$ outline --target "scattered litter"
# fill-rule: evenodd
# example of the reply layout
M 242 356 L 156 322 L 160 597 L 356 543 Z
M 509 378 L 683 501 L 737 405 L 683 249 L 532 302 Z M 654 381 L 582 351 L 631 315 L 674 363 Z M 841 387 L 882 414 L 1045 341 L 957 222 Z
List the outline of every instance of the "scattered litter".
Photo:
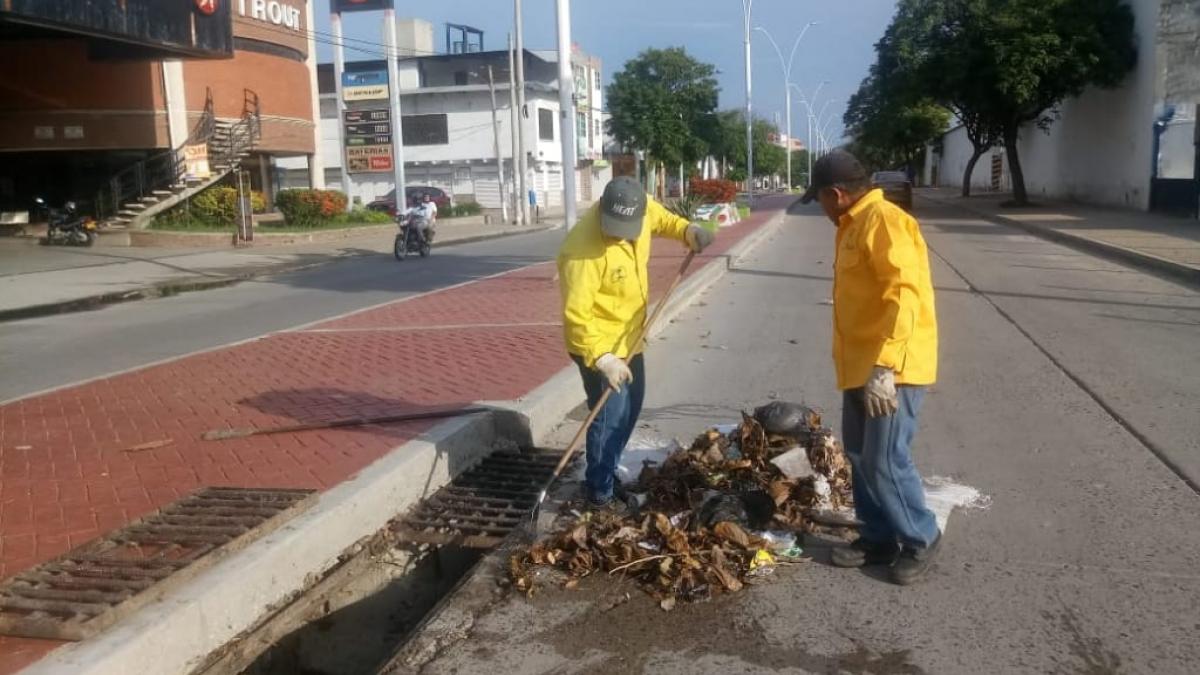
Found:
M 20 446 L 15 446 L 14 450 L 23 451 L 32 450 L 34 446 L 28 445 L 18 445 Z
M 789 339 L 788 342 L 789 344 L 798 345 L 800 342 L 796 339 Z
M 694 362 L 699 363 L 703 363 L 705 359 L 697 357 L 699 358 L 697 358 L 693 359 Z
M 771 462 L 789 479 L 802 479 L 814 476 L 815 472 L 808 458 L 807 450 L 798 445 L 793 448 L 773 458 Z
M 598 573 L 633 580 L 667 612 L 680 601 L 699 602 L 719 593 L 739 591 L 747 581 L 759 581 L 772 574 L 781 562 L 797 562 L 803 552 L 796 532 L 826 530 L 810 516 L 823 509 L 845 508 L 851 503 L 850 466 L 830 430 L 821 427 L 819 413 L 799 404 L 780 403 L 763 406 L 783 415 L 790 434 L 768 433 L 759 417 L 768 414 L 742 415 L 742 424 L 713 426 L 685 448 L 676 443 L 664 454 L 663 443 L 647 443 L 658 455 L 652 460 L 640 457 L 641 470 L 636 482 L 627 485 L 630 492 L 644 498 L 633 513 L 581 512 L 569 508 L 560 516 L 552 532 L 509 559 L 509 575 L 515 588 L 531 596 L 541 583 L 535 570 L 547 566 L 560 570 L 570 581 Z M 802 455 L 808 472 L 788 475 L 776 460 L 791 468 L 798 460 Z M 638 453 L 636 442 L 629 448 Z
M 834 304 L 832 299 L 826 299 L 821 301 L 820 300 L 819 304 L 824 305 L 831 306 Z
M 797 543 L 797 536 L 794 532 L 777 530 L 771 531 L 756 532 L 755 534 L 766 542 L 768 550 L 777 553 L 789 550 L 796 547 Z
M 924 478 L 926 506 L 934 512 L 940 530 L 944 531 L 950 514 L 955 507 L 970 509 L 988 509 L 991 504 L 991 498 L 973 487 L 957 483 L 948 477 L 935 476 Z

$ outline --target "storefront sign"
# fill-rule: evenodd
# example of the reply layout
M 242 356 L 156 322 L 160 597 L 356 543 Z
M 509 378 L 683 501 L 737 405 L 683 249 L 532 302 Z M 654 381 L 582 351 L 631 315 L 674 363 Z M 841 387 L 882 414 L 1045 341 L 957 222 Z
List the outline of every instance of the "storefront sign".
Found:
M 347 124 L 357 124 L 367 122 L 382 122 L 390 121 L 390 110 L 386 109 L 372 109 L 370 110 L 352 110 L 344 112 L 344 122 Z
M 302 30 L 301 15 L 301 9 L 297 8 L 276 0 L 238 0 L 238 12 L 242 16 L 284 27 L 297 31 Z
M 347 171 L 351 173 L 378 172 L 389 172 L 393 170 L 393 164 L 392 145 L 376 145 L 352 146 L 346 148 Z
M 331 0 L 331 8 L 333 12 L 345 12 L 366 11 L 394 9 L 394 0 Z
M 351 101 L 389 99 L 388 76 L 387 71 L 365 71 L 367 72 L 343 73 L 342 78 L 344 100 Z
M 382 135 L 349 137 L 346 138 L 346 146 L 352 146 L 377 145 L 390 145 L 392 141 L 390 133 Z
M 185 168 L 185 174 L 190 177 L 201 178 L 207 178 L 211 176 L 211 173 L 208 161 L 208 147 L 206 143 L 191 145 L 185 145 L 183 149 Z

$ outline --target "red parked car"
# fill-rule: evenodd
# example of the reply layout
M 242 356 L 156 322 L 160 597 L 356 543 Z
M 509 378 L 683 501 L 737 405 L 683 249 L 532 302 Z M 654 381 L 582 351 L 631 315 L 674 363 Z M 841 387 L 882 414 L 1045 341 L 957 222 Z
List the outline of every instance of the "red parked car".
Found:
M 429 194 L 432 200 L 440 210 L 447 208 L 453 203 L 449 194 L 439 188 L 428 186 L 407 186 L 406 191 L 407 201 L 410 205 L 414 199 L 420 200 L 425 194 Z M 383 197 L 368 204 L 367 208 L 371 210 L 384 211 L 392 216 L 396 216 L 395 190 L 391 190 Z

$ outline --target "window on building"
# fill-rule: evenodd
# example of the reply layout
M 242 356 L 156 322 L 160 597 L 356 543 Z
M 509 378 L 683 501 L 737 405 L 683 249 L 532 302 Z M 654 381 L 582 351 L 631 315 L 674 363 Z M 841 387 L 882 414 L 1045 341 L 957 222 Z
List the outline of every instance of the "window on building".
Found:
M 554 111 L 549 109 L 540 108 L 538 111 L 538 125 L 539 139 L 547 141 L 552 141 L 555 139 L 553 121 L 554 123 Z
M 590 145 L 591 139 L 591 127 L 588 123 L 587 117 L 585 113 L 577 113 L 577 138 L 582 139 L 586 138 Z
M 322 97 L 319 99 L 320 115 L 322 119 L 335 119 L 338 117 L 337 110 L 337 102 L 335 97 Z
M 600 119 L 596 119 L 594 122 L 595 136 L 601 138 L 603 137 L 603 132 L 602 123 Z
M 601 80 L 601 75 L 599 70 L 593 70 L 594 84 L 594 89 L 602 89 Z
M 420 146 L 448 144 L 448 119 L 446 114 L 427 114 L 423 115 L 407 115 L 402 117 L 402 135 L 404 146 Z
M 464 86 L 468 84 L 468 73 L 464 71 L 459 71 L 454 73 L 454 81 L 456 86 Z

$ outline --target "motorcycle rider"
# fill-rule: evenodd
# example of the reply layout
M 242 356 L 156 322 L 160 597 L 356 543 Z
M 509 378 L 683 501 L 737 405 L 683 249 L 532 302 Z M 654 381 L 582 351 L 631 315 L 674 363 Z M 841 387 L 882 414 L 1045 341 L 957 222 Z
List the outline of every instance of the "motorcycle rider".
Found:
M 433 201 L 429 193 L 424 193 L 421 199 L 421 207 L 424 219 L 424 228 L 422 233 L 426 242 L 432 243 L 437 219 L 438 209 L 436 202 Z

